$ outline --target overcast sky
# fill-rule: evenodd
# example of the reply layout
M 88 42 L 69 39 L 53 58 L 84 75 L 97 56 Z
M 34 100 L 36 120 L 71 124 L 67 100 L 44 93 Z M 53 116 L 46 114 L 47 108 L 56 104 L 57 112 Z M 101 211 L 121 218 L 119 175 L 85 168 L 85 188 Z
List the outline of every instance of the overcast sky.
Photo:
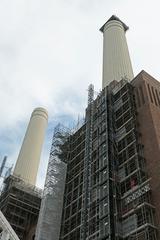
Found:
M 8 157 L 8 165 L 15 163 L 32 110 L 36 107 L 42 106 L 49 110 L 49 125 L 44 146 L 37 183 L 38 187 L 43 187 L 44 180 L 54 126 L 59 122 L 71 127 L 77 120 L 79 116 L 83 116 L 87 100 L 87 88 L 90 83 L 94 83 L 96 91 L 99 91 L 101 87 L 102 71 L 102 33 L 99 32 L 99 28 L 105 23 L 112 14 L 115 14 L 131 28 L 127 33 L 127 37 L 133 68 L 135 75 L 144 69 L 158 80 L 160 77 L 160 29 L 159 25 L 160 21 L 160 4 L 159 0 L 136 0 L 132 1 L 122 0 L 13 0 L 0 0 L 0 109 L 1 113 L 0 128 L 0 161 L 6 154 Z

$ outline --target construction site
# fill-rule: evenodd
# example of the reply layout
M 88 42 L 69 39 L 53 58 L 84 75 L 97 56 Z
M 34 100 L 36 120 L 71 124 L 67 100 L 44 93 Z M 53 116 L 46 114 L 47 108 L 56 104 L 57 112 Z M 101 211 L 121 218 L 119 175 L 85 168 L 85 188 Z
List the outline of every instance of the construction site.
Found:
M 159 145 L 160 125 L 159 121 L 160 113 L 160 83 L 143 70 L 134 78 L 125 35 L 128 28 L 120 19 L 113 15 L 100 29 L 103 34 L 103 68 L 102 91 L 95 97 L 93 85 L 90 85 L 88 91 L 88 105 L 86 109 L 85 120 L 81 127 L 74 132 L 70 132 L 59 129 L 55 131 L 52 144 L 46 179 L 46 183 L 41 206 L 36 235 L 36 240 L 129 240 L 133 239 L 138 240 L 158 240 L 160 235 L 160 225 L 159 184 L 160 180 L 159 169 L 160 165 L 159 160 Z M 151 135 L 153 143 L 149 140 Z
M 160 176 L 159 172 L 160 166 L 159 158 L 160 154 L 160 83 L 143 70 L 134 78 L 125 35 L 128 28 L 120 19 L 113 15 L 100 29 L 104 37 L 102 90 L 95 96 L 94 86 L 91 84 L 88 89 L 88 104 L 86 109 L 84 122 L 75 130 L 71 130 L 59 124 L 55 127 L 52 142 L 43 194 L 35 185 L 39 161 L 39 157 L 48 117 L 47 111 L 42 108 L 35 109 L 31 116 L 29 125 L 13 175 L 9 175 L 4 181 L 5 185 L 0 198 L 0 208 L 18 236 L 20 240 L 135 240 L 158 240 L 160 236 Z
M 157 240 L 157 229 L 155 221 L 155 207 L 152 202 L 150 179 L 146 171 L 146 165 L 143 150 L 144 146 L 141 142 L 141 135 L 137 115 L 134 88 L 125 78 L 118 83 L 115 81 L 103 90 L 94 101 L 94 90 L 92 84 L 89 88 L 88 105 L 86 112 L 86 117 L 84 125 L 74 133 L 64 135 L 64 131 L 56 130 L 54 135 L 46 179 L 45 192 L 42 202 L 44 203 L 40 213 L 38 233 L 39 240 L 52 239 L 71 240 L 80 239 L 84 240 L 105 239 L 128 240 L 132 239 L 143 240 Z M 60 217 L 63 208 L 62 219 Z
M 0 197 L 0 208 L 6 218 L 9 222 L 11 226 L 17 234 L 20 240 L 24 239 L 29 240 L 33 240 L 34 238 L 36 225 L 37 223 L 39 212 L 41 202 L 42 190 L 25 183 L 23 180 L 12 175 L 11 175 L 6 179 L 5 179 L 3 191 Z

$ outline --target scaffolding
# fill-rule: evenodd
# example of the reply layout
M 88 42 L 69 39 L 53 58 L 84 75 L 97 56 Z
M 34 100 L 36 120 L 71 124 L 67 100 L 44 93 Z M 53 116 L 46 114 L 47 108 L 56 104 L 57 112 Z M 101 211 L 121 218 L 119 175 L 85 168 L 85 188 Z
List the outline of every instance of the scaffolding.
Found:
M 4 180 L 4 187 L 2 193 L 0 197 L 0 208 L 6 218 L 18 236 L 20 240 L 29 240 L 33 238 L 34 236 L 34 230 L 36 226 L 37 223 L 40 206 L 42 191 L 42 190 L 24 182 L 23 180 L 16 176 L 12 175 L 11 175 Z
M 83 186 L 83 198 L 82 217 L 81 237 L 82 240 L 88 239 L 87 238 L 89 235 L 89 216 L 91 197 L 91 172 L 92 152 L 92 142 L 93 122 L 93 110 L 94 90 L 94 86 L 91 84 L 88 89 L 88 106 L 86 112 L 86 125 L 85 123 L 86 129 L 85 147 L 84 166 Z
M 118 91 L 119 88 L 124 84 L 125 84 L 125 80 L 122 80 L 122 83 L 114 83 L 115 87 L 113 89 L 113 85 L 109 85 L 107 91 L 108 111 L 108 138 L 109 154 L 108 152 L 109 158 L 109 183 L 110 181 L 109 187 L 110 191 L 109 194 L 109 198 L 110 212 L 109 216 L 110 222 L 110 234 L 109 239 L 115 238 L 117 240 L 119 239 L 118 234 L 119 229 L 118 228 L 118 207 L 119 193 L 119 189 L 117 175 L 117 167 L 118 165 L 117 160 L 118 162 L 117 153 L 117 147 L 115 139 L 115 123 L 114 108 L 113 91 Z
M 69 130 L 65 128 L 59 124 L 54 130 L 53 138 L 52 143 L 49 160 L 46 178 L 44 190 L 39 217 L 36 233 L 36 240 L 59 240 L 60 229 L 61 225 L 61 219 L 63 204 L 63 198 L 65 183 L 66 174 L 67 162 L 69 151 L 68 141 L 70 134 Z
M 157 240 L 154 218 L 154 207 L 151 200 L 151 194 L 150 181 L 146 175 L 145 160 L 143 154 L 143 146 L 141 143 L 141 135 L 138 128 L 137 117 L 133 87 L 125 78 L 122 81 L 102 90 L 95 100 L 93 98 L 94 89 L 90 85 L 88 96 L 88 106 L 86 110 L 86 115 L 85 124 L 78 130 L 69 137 L 70 153 L 67 159 L 67 173 L 65 185 L 63 210 L 61 226 L 60 240 L 127 240 L 133 239 L 138 240 Z
M 70 137 L 69 138 L 70 152 L 67 159 L 67 174 L 65 183 L 64 202 L 63 207 L 63 211 L 61 225 L 61 230 L 60 239 L 67 239 L 69 240 L 80 239 L 81 220 L 82 210 L 83 180 L 84 161 L 85 135 L 86 128 L 84 124 L 79 130 L 73 133 L 72 133 Z
M 145 239 L 152 240 L 157 240 L 156 229 L 154 219 L 154 206 L 152 205 L 151 196 L 150 186 L 146 171 L 145 160 L 143 156 L 143 146 L 141 143 L 141 135 L 138 128 L 137 115 L 133 87 L 131 84 L 124 80 L 123 80 L 112 90 L 113 100 L 113 108 L 115 131 L 115 140 L 117 147 L 117 176 L 118 178 L 117 185 L 119 185 L 119 200 L 118 207 L 119 211 L 118 213 L 119 219 L 117 219 L 119 226 L 119 232 L 117 232 L 117 236 L 122 237 L 126 240 L 134 239 L 137 240 L 141 240 Z

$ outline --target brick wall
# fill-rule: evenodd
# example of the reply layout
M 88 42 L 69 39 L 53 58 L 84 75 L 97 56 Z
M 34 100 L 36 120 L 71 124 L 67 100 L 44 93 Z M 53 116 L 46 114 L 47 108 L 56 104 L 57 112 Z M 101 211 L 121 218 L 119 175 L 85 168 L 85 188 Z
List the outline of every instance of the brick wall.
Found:
M 146 160 L 146 165 L 148 174 L 151 179 L 150 182 L 151 187 L 153 204 L 155 205 L 156 209 L 155 213 L 156 215 L 156 224 L 160 232 L 160 83 L 147 73 L 145 71 L 141 71 L 135 78 L 132 83 L 135 87 L 134 91 L 135 93 L 136 102 L 138 115 L 139 130 L 142 134 L 141 141 L 144 146 L 144 156 Z

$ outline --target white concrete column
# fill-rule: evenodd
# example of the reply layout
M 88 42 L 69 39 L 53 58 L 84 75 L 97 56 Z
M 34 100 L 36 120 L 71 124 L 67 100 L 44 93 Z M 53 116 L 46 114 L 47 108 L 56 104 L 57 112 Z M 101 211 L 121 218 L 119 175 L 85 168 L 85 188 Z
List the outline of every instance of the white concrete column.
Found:
M 128 80 L 132 80 L 134 76 L 133 73 L 131 62 L 128 49 L 125 33 L 128 29 L 128 28 L 120 19 L 113 15 L 102 27 L 102 28 L 99 30 L 103 32 L 103 75 L 102 88 L 106 87 L 108 84 L 114 80 L 120 81 L 124 77 L 130 79 Z
M 13 174 L 20 177 L 21 178 L 27 183 L 34 185 L 36 184 L 36 180 L 39 164 L 42 147 L 45 135 L 45 131 L 47 126 L 48 119 L 48 115 L 47 111 L 43 108 L 36 108 L 33 112 L 31 116 L 30 120 L 20 151 Z

